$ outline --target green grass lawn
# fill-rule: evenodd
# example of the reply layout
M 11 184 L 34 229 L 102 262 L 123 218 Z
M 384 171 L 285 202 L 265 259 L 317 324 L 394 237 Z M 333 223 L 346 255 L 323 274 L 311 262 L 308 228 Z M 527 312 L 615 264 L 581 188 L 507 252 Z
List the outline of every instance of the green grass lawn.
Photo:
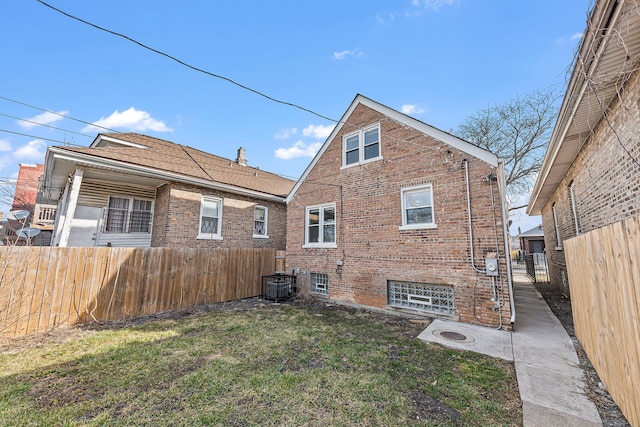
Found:
M 0 353 L 0 426 L 114 425 L 325 426 L 385 426 L 522 425 L 522 413 L 513 366 L 503 361 L 472 353 L 455 351 L 424 343 L 415 338 L 425 326 L 403 319 L 335 306 L 298 304 L 266 305 L 246 309 L 197 313 L 126 326 L 102 327 L 94 331 L 68 330 L 73 339 Z

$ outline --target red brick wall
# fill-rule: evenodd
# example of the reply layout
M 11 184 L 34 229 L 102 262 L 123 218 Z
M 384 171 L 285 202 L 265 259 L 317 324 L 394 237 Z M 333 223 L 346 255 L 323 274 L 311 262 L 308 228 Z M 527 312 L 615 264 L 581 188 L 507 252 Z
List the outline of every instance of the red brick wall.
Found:
M 169 247 L 189 247 L 252 248 L 267 247 L 281 250 L 285 249 L 286 220 L 286 205 L 282 203 L 260 200 L 220 191 L 209 190 L 183 184 L 171 183 L 158 188 L 155 206 L 152 242 L 152 246 Z M 202 239 L 197 239 L 199 229 L 201 198 L 203 194 L 218 197 L 223 200 L 222 230 L 222 240 Z M 268 208 L 268 238 L 253 238 L 254 208 L 257 204 Z
M 347 121 L 355 126 L 347 126 L 333 140 L 288 205 L 287 252 L 287 270 L 301 269 L 297 282 L 304 293 L 309 289 L 309 272 L 329 274 L 329 298 L 337 301 L 387 309 L 387 279 L 454 286 L 456 315 L 461 321 L 496 326 L 499 322 L 498 311 L 493 309 L 491 279 L 484 274 L 474 271 L 470 264 L 470 256 L 464 159 L 469 161 L 476 266 L 484 270 L 484 257 L 487 252 L 498 252 L 504 257 L 502 225 L 497 184 L 493 182 L 495 211 L 492 210 L 490 183 L 483 178 L 496 170 L 486 163 L 396 122 L 363 105 L 359 105 Z M 437 229 L 402 230 L 401 188 L 429 182 L 433 187 L 434 215 Z M 381 152 L 383 160 L 342 169 L 342 135 L 377 122 L 381 125 Z M 336 219 L 337 249 L 303 248 L 305 231 L 305 207 L 334 201 L 336 205 Z M 506 325 L 510 316 L 505 268 L 502 263 L 500 283 L 504 291 L 503 321 Z M 341 259 L 345 265 L 339 271 L 336 264 Z
M 640 214 L 640 168 L 631 157 L 640 161 L 640 139 L 637 134 L 640 127 L 640 73 L 636 73 L 619 93 L 622 98 L 613 102 L 608 111 L 609 123 L 602 119 L 587 142 L 581 149 L 572 165 L 542 210 L 546 249 L 548 255 L 551 281 L 555 286 L 562 286 L 562 271 L 566 272 L 565 251 L 557 249 L 556 235 L 551 206 L 556 203 L 561 240 L 565 240 L 576 236 L 575 222 L 570 202 L 569 184 L 573 181 L 580 232 L 584 233 Z M 626 153 L 620 143 L 629 151 L 630 155 Z

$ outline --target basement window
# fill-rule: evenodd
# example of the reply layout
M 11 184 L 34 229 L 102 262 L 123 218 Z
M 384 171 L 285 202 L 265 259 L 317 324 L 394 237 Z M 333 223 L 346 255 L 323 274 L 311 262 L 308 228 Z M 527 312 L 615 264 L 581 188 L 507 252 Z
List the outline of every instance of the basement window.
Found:
M 328 293 L 328 275 L 320 273 L 310 273 L 310 292 L 318 294 L 327 295 Z
M 388 305 L 437 314 L 450 315 L 455 315 L 454 296 L 453 286 L 388 280 L 387 282 L 388 296 Z

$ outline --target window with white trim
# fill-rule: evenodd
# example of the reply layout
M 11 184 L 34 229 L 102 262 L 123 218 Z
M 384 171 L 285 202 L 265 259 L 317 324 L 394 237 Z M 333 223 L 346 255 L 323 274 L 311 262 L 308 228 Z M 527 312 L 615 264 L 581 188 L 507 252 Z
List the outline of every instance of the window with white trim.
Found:
M 253 238 L 268 238 L 267 230 L 268 220 L 268 208 L 264 206 L 254 206 L 254 219 Z
M 211 196 L 202 196 L 201 203 L 200 219 L 198 239 L 221 239 L 222 199 Z
M 336 208 L 335 204 L 322 205 L 309 207 L 306 208 L 305 223 L 305 247 L 336 247 Z
M 402 226 L 399 228 L 402 230 L 412 229 L 435 228 L 436 225 L 434 217 L 432 184 L 426 184 L 401 189 Z
M 110 196 L 108 206 L 104 211 L 102 233 L 151 233 L 153 200 L 138 199 L 131 197 L 122 197 Z
M 574 182 L 573 181 L 569 184 L 570 198 L 571 206 L 574 220 L 576 235 L 580 235 L 581 233 L 578 217 L 576 201 L 576 198 L 574 186 Z
M 381 159 L 380 138 L 380 125 L 376 124 L 343 136 L 343 167 L 347 167 Z
M 313 293 L 327 295 L 328 293 L 328 275 L 320 273 L 310 273 L 310 292 Z
M 556 203 L 552 203 L 552 212 L 556 237 L 556 250 L 562 250 L 562 243 L 557 213 L 556 208 Z

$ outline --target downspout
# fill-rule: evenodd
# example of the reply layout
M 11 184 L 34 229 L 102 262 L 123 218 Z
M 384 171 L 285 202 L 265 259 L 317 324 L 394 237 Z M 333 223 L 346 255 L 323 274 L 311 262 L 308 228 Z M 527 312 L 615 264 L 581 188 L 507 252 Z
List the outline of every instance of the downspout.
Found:
M 470 259 L 471 265 L 476 272 L 485 274 L 487 270 L 482 270 L 476 267 L 474 257 L 473 233 L 472 224 L 471 204 L 470 195 L 470 189 L 469 170 L 468 163 L 467 159 L 464 159 L 465 169 L 466 183 L 467 201 L 468 223 L 469 228 L 470 250 Z
M 511 314 L 510 323 L 515 325 L 516 313 L 513 292 L 513 285 L 509 245 L 508 218 L 506 208 L 506 192 L 505 169 L 504 159 L 498 159 L 498 174 L 501 206 L 503 221 L 503 231 L 505 250 L 505 256 L 507 275 L 507 281 L 509 292 L 509 297 Z

